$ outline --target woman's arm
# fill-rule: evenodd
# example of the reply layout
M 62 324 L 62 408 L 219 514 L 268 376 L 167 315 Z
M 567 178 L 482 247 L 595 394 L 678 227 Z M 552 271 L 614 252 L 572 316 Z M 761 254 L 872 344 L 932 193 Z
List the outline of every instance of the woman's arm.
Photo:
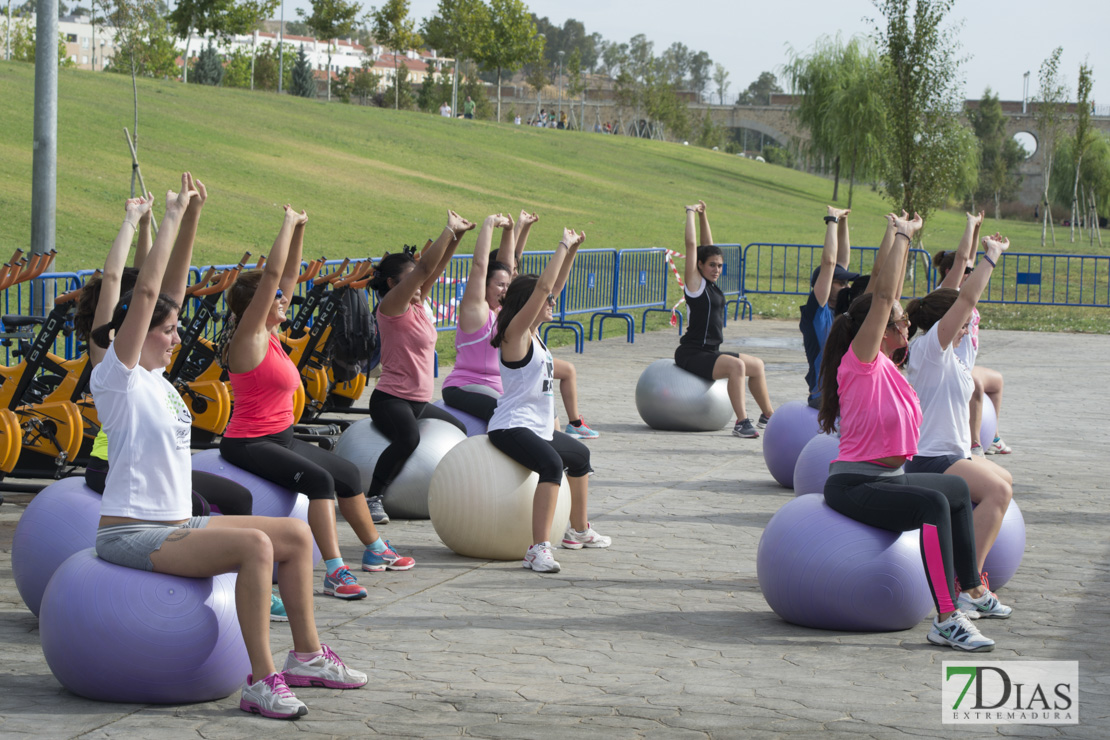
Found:
M 461 218 L 466 227 L 456 232 L 454 238 L 450 240 L 445 249 L 433 266 L 432 270 L 421 286 L 421 294 L 423 299 L 430 299 L 435 285 L 444 273 L 451 261 L 465 232 L 477 226 Z M 422 259 L 427 255 L 422 255 Z
M 585 237 L 584 233 L 577 236 L 576 240 L 571 244 L 566 258 L 561 266 L 551 293 L 558 299 L 562 292 L 567 281 L 578 249 Z
M 435 271 L 448 247 L 453 242 L 457 244 L 458 238 L 461 234 L 475 226 L 452 211 L 448 211 L 448 224 L 432 245 L 425 250 L 421 258 L 416 261 L 414 269 L 406 274 L 399 283 L 391 288 L 378 304 L 378 312 L 388 316 L 399 316 L 408 310 L 408 306 L 419 288 L 430 282 L 434 284 L 439 275 Z
M 511 269 L 511 275 L 515 277 L 529 236 L 531 227 L 538 221 L 538 217 L 534 212 L 530 214 L 522 210 L 518 218 L 514 236 L 515 242 L 515 247 L 511 262 L 504 259 L 507 256 L 499 253 L 499 260 L 508 265 Z
M 823 307 L 827 305 L 830 295 L 836 267 L 838 263 L 840 253 L 839 246 L 840 219 L 846 218 L 847 211 L 827 206 L 827 218 L 832 218 L 837 220 L 826 221 L 825 237 L 818 276 L 812 291 L 819 305 Z
M 880 350 L 883 336 L 888 327 L 893 304 L 900 298 L 905 272 L 905 261 L 911 238 L 923 226 L 920 216 L 916 214 L 912 221 L 901 218 L 895 219 L 895 235 L 888 255 L 879 273 L 872 275 L 870 282 L 873 286 L 873 298 L 868 314 L 851 344 L 852 350 L 861 362 L 868 363 L 874 361 Z
M 116 334 L 113 344 L 117 356 L 126 367 L 133 368 L 137 365 L 159 294 L 163 277 L 170 255 L 171 247 L 190 199 L 197 194 L 189 189 L 190 176 L 186 173 L 182 175 L 180 192 L 167 191 L 165 212 L 160 230 L 138 276 L 125 319 Z
M 191 199 L 181 221 L 181 225 L 162 281 L 161 292 L 167 295 L 180 305 L 184 300 L 192 258 L 194 242 L 201 211 L 207 196 L 204 184 L 189 175 L 189 190 L 197 193 Z
M 851 209 L 843 209 L 840 213 L 838 223 L 838 246 L 836 263 L 842 267 L 846 268 L 850 265 L 851 252 L 851 248 L 849 235 L 848 218 Z
M 967 214 L 967 223 L 954 256 L 953 265 L 938 287 L 945 288 L 959 289 L 964 276 L 966 266 L 973 261 L 974 251 L 974 246 L 977 242 L 978 229 L 982 222 L 985 213 L 980 210 L 979 215 Z
M 540 276 L 527 303 L 512 319 L 505 331 L 501 350 L 503 359 L 510 361 L 518 361 L 526 355 L 532 326 L 540 315 L 544 305 L 554 293 L 555 282 L 564 265 L 569 265 L 573 258 L 573 251 L 585 238 L 585 233 L 577 234 L 572 230 L 564 228 L 563 236 Z
M 291 299 L 294 294 L 300 275 L 303 251 L 304 234 L 308 219 L 307 214 L 302 210 L 300 216 L 294 225 L 288 253 L 285 258 L 284 267 L 279 283 L 279 287 L 283 292 L 283 294 Z
M 132 262 L 132 266 L 136 269 L 141 269 L 143 263 L 152 246 L 152 231 L 151 226 L 153 219 L 152 213 L 153 195 L 148 192 L 147 196 L 151 203 L 151 208 L 146 209 L 139 221 L 138 240 Z
M 886 214 L 887 226 L 874 260 L 872 268 L 871 277 L 864 291 L 864 295 L 873 292 L 875 285 L 874 280 L 881 270 L 886 261 L 893 245 L 894 238 L 896 231 L 896 222 L 898 218 L 894 213 Z M 906 220 L 910 217 L 903 210 L 901 219 Z
M 985 254 L 963 285 L 955 302 L 940 320 L 938 328 L 938 339 L 942 349 L 946 349 L 955 339 L 958 333 L 969 321 L 973 310 L 989 281 L 996 263 L 1002 253 L 1009 248 L 1009 240 L 997 234 L 983 239 Z
M 149 216 L 154 197 L 148 193 L 147 198 L 128 199 L 125 206 L 125 218 L 105 260 L 101 280 L 100 292 L 92 323 L 94 328 L 108 323 L 120 298 L 122 277 L 126 259 L 136 227 L 144 216 Z M 106 350 L 90 340 L 88 347 L 90 362 L 94 366 L 102 360 Z
M 463 296 L 459 304 L 458 329 L 464 332 L 471 333 L 478 331 L 485 323 L 489 316 L 489 309 L 486 299 L 486 284 L 492 235 L 494 228 L 503 228 L 511 222 L 499 214 L 494 214 L 486 218 L 478 233 L 467 283 Z
M 698 211 L 704 207 L 700 204 L 695 206 L 686 206 L 685 245 L 686 256 L 684 268 L 685 289 L 691 293 L 696 293 L 702 288 L 702 277 L 697 268 L 697 244 L 695 234 L 695 218 Z
M 700 200 L 698 202 L 699 230 L 699 246 L 706 246 L 713 245 L 714 243 L 707 215 L 707 208 L 705 202 Z

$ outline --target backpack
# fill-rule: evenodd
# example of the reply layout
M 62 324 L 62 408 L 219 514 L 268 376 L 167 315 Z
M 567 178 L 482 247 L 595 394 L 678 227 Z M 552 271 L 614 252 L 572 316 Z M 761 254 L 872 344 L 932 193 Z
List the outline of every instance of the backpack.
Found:
M 361 373 L 367 373 L 380 363 L 380 342 L 376 314 L 369 309 L 369 297 L 365 289 L 341 288 L 337 290 L 338 310 L 332 325 L 331 353 L 333 371 L 337 382 L 346 382 Z

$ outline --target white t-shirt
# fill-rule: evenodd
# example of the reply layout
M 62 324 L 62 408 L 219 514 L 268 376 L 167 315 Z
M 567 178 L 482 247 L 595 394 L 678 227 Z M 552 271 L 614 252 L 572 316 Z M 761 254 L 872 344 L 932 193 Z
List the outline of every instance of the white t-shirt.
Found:
M 967 335 L 965 335 L 959 345 L 955 347 L 956 354 L 969 368 L 973 368 L 976 362 L 979 343 L 979 333 L 980 315 L 977 308 L 973 308 L 969 323 Z
M 92 371 L 90 385 L 101 424 L 109 439 L 108 454 L 109 467 L 100 515 L 127 517 L 157 522 L 186 521 L 192 514 L 191 489 L 191 414 L 179 394 L 163 375 L 163 370 L 148 371 L 139 366 L 129 370 L 118 358 L 113 345 L 109 347 L 103 359 Z
M 499 357 L 499 367 L 504 391 L 488 424 L 488 430 L 507 429 L 521 427 L 530 429 L 543 439 L 549 441 L 553 439 L 554 423 L 554 380 L 552 355 L 537 337 L 533 337 L 528 356 L 523 367 L 509 369 Z
M 971 441 L 969 419 L 969 404 L 974 385 L 970 369 L 957 355 L 952 345 L 942 351 L 938 337 L 939 321 L 924 335 L 911 344 L 905 374 L 918 395 L 923 413 L 917 455 L 932 457 L 946 455 L 957 455 L 962 458 L 969 457 Z

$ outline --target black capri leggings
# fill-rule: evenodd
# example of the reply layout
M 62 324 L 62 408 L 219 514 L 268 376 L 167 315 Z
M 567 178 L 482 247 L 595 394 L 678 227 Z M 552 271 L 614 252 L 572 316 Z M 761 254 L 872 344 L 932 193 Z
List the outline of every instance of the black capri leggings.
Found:
M 901 532 L 921 528 L 920 545 L 925 572 L 938 613 L 954 612 L 957 595 L 954 588 L 953 575 L 958 577 L 964 591 L 981 585 L 976 565 L 972 507 L 967 483 L 959 476 L 933 473 L 902 474 L 891 476 L 873 476 L 851 473 L 834 473 L 827 478 L 824 491 L 825 500 L 832 509 L 862 523 L 890 531 Z
M 294 438 L 293 427 L 291 426 L 281 432 L 261 437 L 245 438 L 221 438 L 220 453 L 230 463 L 292 491 L 303 493 L 311 500 L 322 499 L 346 498 L 358 495 L 364 490 L 360 472 L 355 464 L 317 446 Z
M 211 506 L 216 506 L 222 515 L 247 516 L 252 515 L 253 499 L 249 489 L 229 479 L 210 473 L 192 470 L 192 516 L 209 516 Z M 92 457 L 85 471 L 85 483 L 97 493 L 103 495 L 109 465 L 107 461 Z
M 380 453 L 376 464 L 368 495 L 380 495 L 399 473 L 420 442 L 418 419 L 437 419 L 451 423 L 465 434 L 465 425 L 449 413 L 429 403 L 412 401 L 375 389 L 369 400 L 369 412 L 375 426 L 392 443 Z
M 551 441 L 544 440 L 529 428 L 516 427 L 508 429 L 492 430 L 487 434 L 492 445 L 516 462 L 539 474 L 539 482 L 561 484 L 564 468 L 569 477 L 581 477 L 593 472 L 590 463 L 590 452 L 586 445 L 564 433 L 556 430 Z
M 488 423 L 492 417 L 498 402 L 498 397 L 479 392 L 467 390 L 461 387 L 444 387 L 441 392 L 445 404 L 451 407 L 478 418 Z

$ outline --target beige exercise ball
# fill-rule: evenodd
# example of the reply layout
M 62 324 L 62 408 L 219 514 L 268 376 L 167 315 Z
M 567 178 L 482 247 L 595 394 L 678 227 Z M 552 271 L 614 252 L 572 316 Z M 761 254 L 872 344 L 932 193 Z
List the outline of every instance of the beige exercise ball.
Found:
M 528 547 L 533 544 L 531 529 L 533 499 L 538 481 L 538 475 L 512 460 L 493 446 L 485 434 L 466 438 L 447 452 L 437 466 L 431 480 L 428 502 L 432 524 L 444 544 L 459 555 L 490 560 L 514 560 L 523 558 Z M 569 522 L 571 498 L 565 474 L 560 485 L 558 500 L 548 539 L 554 547 L 558 546 Z

